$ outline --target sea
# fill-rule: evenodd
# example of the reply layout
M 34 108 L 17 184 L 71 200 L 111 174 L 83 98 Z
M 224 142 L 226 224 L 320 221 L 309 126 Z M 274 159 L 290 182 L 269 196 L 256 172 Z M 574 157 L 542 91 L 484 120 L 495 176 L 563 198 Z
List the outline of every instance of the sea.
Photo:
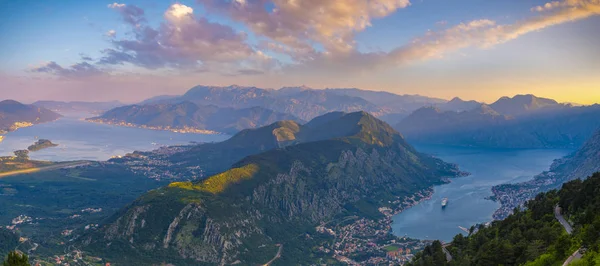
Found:
M 184 133 L 118 126 L 88 122 L 83 119 L 93 115 L 86 113 L 63 113 L 64 117 L 52 122 L 34 125 L 30 127 L 22 128 L 4 135 L 4 139 L 0 144 L 0 156 L 12 155 L 15 150 L 25 149 L 39 139 L 48 139 L 59 146 L 44 149 L 29 153 L 31 159 L 53 161 L 90 160 L 107 160 L 113 156 L 117 156 L 136 151 L 148 151 L 156 149 L 162 146 L 196 143 L 217 142 L 222 141 L 230 137 L 229 135 Z
M 473 225 L 492 221 L 492 215 L 500 207 L 499 203 L 486 199 L 492 195 L 491 189 L 494 185 L 520 182 L 530 180 L 536 175 L 548 169 L 554 160 L 573 152 L 573 150 L 557 149 L 490 149 L 455 147 L 436 145 L 415 145 L 415 148 L 421 152 L 433 155 L 447 162 L 455 163 L 464 171 L 471 173 L 468 177 L 453 178 L 451 183 L 434 187 L 432 198 L 407 209 L 393 217 L 392 231 L 396 236 L 449 242 L 457 234 L 466 234 L 460 227 L 469 228 Z M 448 206 L 442 209 L 441 202 L 443 198 L 448 198 Z

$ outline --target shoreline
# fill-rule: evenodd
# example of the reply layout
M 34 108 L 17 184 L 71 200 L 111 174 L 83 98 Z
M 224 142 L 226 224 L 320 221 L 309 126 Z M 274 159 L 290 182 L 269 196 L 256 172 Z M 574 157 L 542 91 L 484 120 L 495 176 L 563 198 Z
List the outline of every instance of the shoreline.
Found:
M 153 130 L 162 131 L 168 131 L 176 133 L 187 134 L 194 134 L 215 135 L 225 135 L 225 133 L 209 130 L 193 128 L 186 127 L 186 128 L 157 127 L 136 124 L 123 122 L 110 121 L 99 119 L 83 118 L 82 121 L 93 123 L 108 125 L 124 127 L 136 128 Z

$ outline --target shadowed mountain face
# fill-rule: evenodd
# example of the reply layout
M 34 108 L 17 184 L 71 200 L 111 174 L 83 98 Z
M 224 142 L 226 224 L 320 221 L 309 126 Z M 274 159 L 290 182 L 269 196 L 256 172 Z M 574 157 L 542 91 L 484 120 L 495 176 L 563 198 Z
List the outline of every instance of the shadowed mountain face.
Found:
M 12 131 L 29 124 L 37 124 L 55 120 L 61 117 L 60 115 L 44 108 L 31 105 L 27 105 L 11 100 L 5 100 L 0 102 L 0 132 L 5 131 Z
M 499 111 L 492 106 L 482 105 L 477 109 L 461 112 L 442 111 L 434 108 L 423 108 L 416 111 L 397 124 L 395 128 L 412 141 L 438 144 L 500 148 L 577 148 L 587 140 L 600 125 L 600 105 L 576 107 L 551 104 L 555 101 L 541 99 L 544 104 L 524 105 L 529 109 L 521 108 L 524 113 L 513 111 L 508 113 L 521 113 L 521 115 L 510 115 Z M 539 99 L 527 96 L 523 97 L 516 97 L 520 99 Z M 499 100 L 500 103 L 506 100 Z
M 378 207 L 392 207 L 394 200 L 409 196 L 418 191 L 443 182 L 443 178 L 455 176 L 459 173 L 454 166 L 417 152 L 389 125 L 364 112 L 349 113 L 331 113 L 315 119 L 303 126 L 291 121 L 283 121 L 261 128 L 244 130 L 222 144 L 204 144 L 197 147 L 220 146 L 225 149 L 246 149 L 263 150 L 240 160 L 224 171 L 197 182 L 177 182 L 163 188 L 149 192 L 121 211 L 97 232 L 81 238 L 81 243 L 89 250 L 126 264 L 133 261 L 147 263 L 167 262 L 179 265 L 203 265 L 239 263 L 243 265 L 255 265 L 268 261 L 274 254 L 264 254 L 265 247 L 273 247 L 277 244 L 285 245 L 278 263 L 285 265 L 297 263 L 310 264 L 330 255 L 312 250 L 321 237 L 315 230 L 316 226 L 335 217 L 356 215 L 362 217 L 379 217 Z M 202 156 L 198 151 L 186 151 L 185 157 Z
M 502 114 L 515 116 L 529 114 L 527 113 L 546 111 L 568 107 L 566 105 L 560 104 L 554 100 L 550 99 L 537 97 L 533 95 L 517 95 L 512 98 L 507 97 L 503 97 L 498 100 L 490 105 L 491 108 Z
M 207 106 L 199 105 L 187 101 L 174 104 L 165 104 L 135 105 L 120 107 L 110 110 L 98 117 L 90 118 L 90 120 L 111 123 L 127 123 L 140 126 L 169 129 L 192 129 L 207 130 L 232 134 L 246 128 L 254 128 L 266 125 L 279 120 L 295 120 L 302 121 L 293 116 L 258 107 L 240 109 L 226 108 L 222 108 L 212 105 Z
M 474 109 L 478 108 L 483 104 L 476 101 L 470 100 L 472 101 L 465 101 L 457 97 L 454 98 L 448 102 L 437 105 L 439 109 L 445 111 L 456 111 L 454 112 L 470 111 Z

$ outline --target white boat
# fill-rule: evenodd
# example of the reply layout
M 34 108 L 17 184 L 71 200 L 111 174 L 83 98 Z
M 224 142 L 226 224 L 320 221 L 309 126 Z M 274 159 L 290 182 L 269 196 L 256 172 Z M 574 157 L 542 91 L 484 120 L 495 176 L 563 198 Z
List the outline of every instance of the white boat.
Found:
M 447 206 L 448 202 L 448 198 L 443 198 L 441 204 L 443 209 L 444 208 Z

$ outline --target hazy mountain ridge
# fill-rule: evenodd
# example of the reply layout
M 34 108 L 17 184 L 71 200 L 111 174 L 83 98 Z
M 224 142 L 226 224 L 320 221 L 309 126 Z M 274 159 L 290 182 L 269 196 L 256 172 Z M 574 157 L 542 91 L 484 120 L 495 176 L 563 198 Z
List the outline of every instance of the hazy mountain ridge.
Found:
M 168 102 L 172 103 L 184 101 L 189 101 L 203 105 L 210 104 L 222 107 L 229 107 L 238 109 L 255 106 L 259 106 L 276 111 L 291 114 L 302 119 L 307 120 L 334 111 L 352 112 L 357 111 L 367 111 L 378 117 L 388 116 L 392 118 L 406 115 L 410 112 L 420 107 L 430 105 L 445 103 L 445 100 L 416 95 L 399 95 L 387 92 L 370 91 L 357 89 L 329 89 L 319 90 L 303 86 L 297 87 L 284 87 L 278 90 L 253 87 L 246 87 L 233 85 L 224 87 L 210 86 L 195 86 L 179 97 L 157 98 L 156 102 L 163 103 Z M 143 103 L 153 102 L 148 100 Z
M 161 104 L 133 105 L 120 107 L 112 109 L 97 117 L 90 118 L 87 120 L 118 124 L 124 123 L 154 128 L 162 128 L 176 130 L 189 130 L 187 129 L 206 130 L 231 134 L 246 128 L 254 128 L 269 124 L 281 120 L 301 120 L 291 115 L 280 113 L 260 107 L 255 107 L 240 109 L 226 108 L 222 108 L 212 105 L 200 105 L 187 101 L 171 104 Z
M 44 108 L 31 105 L 26 105 L 13 100 L 5 100 L 0 102 L 0 133 L 9 131 L 13 131 L 21 127 L 47 122 L 53 121 L 61 117 L 59 114 Z
M 395 128 L 405 135 L 411 141 L 449 145 L 500 148 L 576 148 L 583 144 L 600 125 L 600 105 L 574 107 L 569 104 L 559 104 L 553 100 L 540 98 L 530 95 L 518 95 L 512 98 L 504 97 L 491 105 L 483 104 L 473 110 L 460 112 L 444 111 L 431 107 L 417 110 L 397 124 Z
M 443 178 L 455 176 L 459 173 L 454 166 L 416 152 L 398 133 L 385 123 L 364 112 L 346 114 L 338 113 L 315 119 L 304 126 L 291 122 L 279 122 L 267 127 L 243 131 L 232 138 L 254 138 L 264 134 L 261 139 L 279 141 L 292 141 L 286 145 L 244 158 L 233 165 L 231 169 L 198 182 L 179 182 L 148 193 L 118 214 L 97 234 L 84 238 L 83 242 L 91 252 L 108 252 L 116 260 L 154 262 L 175 262 L 179 265 L 210 265 L 226 263 L 257 264 L 266 262 L 276 253 L 275 244 L 284 245 L 279 263 L 316 263 L 321 258 L 331 256 L 321 252 L 311 251 L 310 257 L 306 252 L 322 238 L 314 229 L 318 224 L 340 215 L 368 215 L 362 211 L 376 212 L 377 207 L 390 206 L 390 200 L 408 196 L 417 191 L 443 182 Z M 282 128 L 288 131 L 281 140 L 276 130 Z M 264 252 L 264 247 L 272 247 L 273 254 Z M 126 252 L 128 257 L 121 257 L 115 252 Z
M 32 105 L 43 107 L 50 110 L 60 113 L 65 112 L 86 112 L 95 114 L 99 114 L 105 111 L 118 107 L 125 105 L 119 101 L 99 102 L 71 101 L 70 102 L 58 101 L 35 101 Z

